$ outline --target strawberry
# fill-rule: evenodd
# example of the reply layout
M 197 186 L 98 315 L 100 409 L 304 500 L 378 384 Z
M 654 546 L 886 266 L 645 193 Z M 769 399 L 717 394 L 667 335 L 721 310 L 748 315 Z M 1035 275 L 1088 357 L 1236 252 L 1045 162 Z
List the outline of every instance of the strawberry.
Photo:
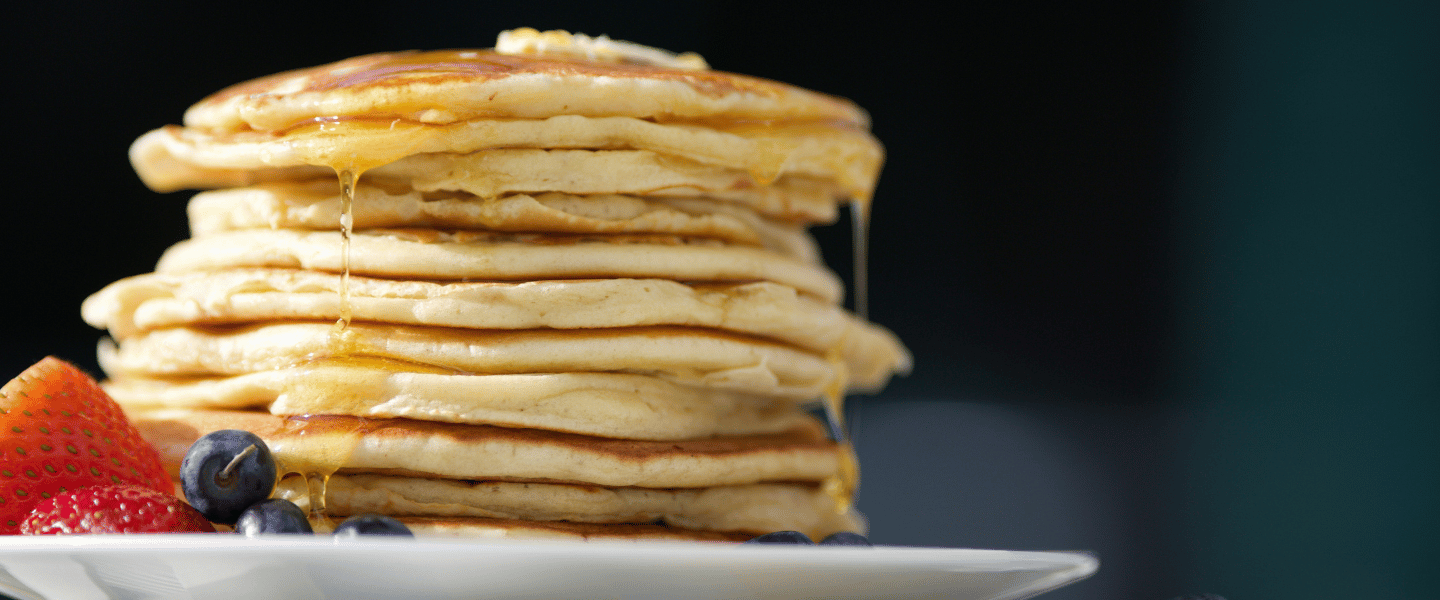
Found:
M 120 409 L 91 378 L 70 363 L 48 356 L 0 388 L 0 534 L 18 534 L 19 524 L 36 504 L 64 491 L 92 485 L 136 484 L 167 494 L 174 494 L 173 482 L 162 468 L 158 452 L 142 438 Z
M 215 532 L 214 527 L 196 510 L 175 496 L 158 492 L 152 489 L 133 485 L 98 485 L 60 493 L 37 504 L 29 515 L 20 524 L 20 532 L 28 535 L 99 533 L 140 533 Z

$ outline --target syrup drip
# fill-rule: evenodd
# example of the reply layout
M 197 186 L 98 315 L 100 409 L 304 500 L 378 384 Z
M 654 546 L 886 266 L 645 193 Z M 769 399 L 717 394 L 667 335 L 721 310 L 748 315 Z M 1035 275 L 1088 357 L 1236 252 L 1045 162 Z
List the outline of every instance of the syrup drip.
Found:
M 307 493 L 311 501 L 310 512 L 310 518 L 312 522 L 327 522 L 328 518 L 326 502 L 328 483 L 331 473 L 311 472 L 304 474 L 307 489 Z
M 341 240 L 341 275 L 338 308 L 339 315 L 332 330 L 328 357 L 339 357 L 348 355 L 353 344 L 348 333 L 353 313 L 350 300 L 351 241 L 354 221 L 353 209 L 354 193 L 361 170 L 351 168 L 335 168 L 341 189 L 342 209 L 340 218 Z M 278 460 L 282 479 L 294 475 L 301 476 L 303 484 L 303 497 L 308 500 L 309 517 L 313 525 L 323 527 L 332 525 L 325 509 L 329 477 L 344 463 L 331 457 L 329 461 L 323 460 L 312 462 L 308 460 L 291 465 Z M 331 392 L 327 389 L 314 389 L 317 382 L 310 378 L 303 378 L 291 384 L 287 394 L 321 394 Z M 326 357 L 311 357 L 312 362 Z M 300 435 L 307 434 L 302 428 Z
M 340 284 L 339 315 L 333 334 L 338 337 L 344 334 L 352 319 L 352 311 L 350 303 L 350 289 L 351 242 L 354 221 L 353 206 L 355 187 L 359 173 L 351 169 L 337 170 L 341 188 L 342 210 L 340 218 L 342 249 L 341 255 L 342 271 Z
M 339 223 L 342 241 L 342 259 L 339 317 L 334 331 L 337 339 L 346 331 L 352 318 L 349 299 L 350 251 L 353 235 L 355 190 L 361 176 L 368 169 L 389 163 L 411 153 L 435 133 L 418 124 L 405 122 L 399 119 L 381 120 L 345 119 L 336 117 L 316 119 L 285 133 L 288 143 L 307 163 L 332 168 L 336 174 L 340 185 L 342 209 Z
M 854 312 L 863 320 L 868 320 L 868 241 L 869 219 L 869 202 L 857 201 L 851 202 L 852 232 L 853 272 L 854 302 Z
M 356 349 L 349 327 L 353 316 L 350 295 L 351 248 L 353 238 L 355 190 L 359 180 L 365 170 L 388 163 L 411 153 L 433 134 L 421 125 L 393 119 L 387 121 L 335 118 L 315 119 L 286 133 L 292 148 L 301 154 L 307 163 L 329 167 L 335 171 L 340 185 L 342 208 L 340 219 L 341 241 L 341 275 L 337 320 L 333 328 L 329 346 L 323 355 L 308 357 L 311 362 L 339 359 L 356 355 Z M 331 522 L 326 514 L 326 498 L 329 479 L 345 462 L 355 445 L 339 443 L 320 443 L 324 451 L 300 453 L 290 456 L 290 463 L 281 465 L 284 477 L 298 475 L 303 481 L 298 497 L 307 499 L 312 523 L 320 527 L 327 527 Z M 302 376 L 291 382 L 285 393 L 307 395 L 333 395 L 352 387 L 324 378 Z M 312 432 L 304 428 L 306 417 L 292 417 L 291 421 L 303 437 Z M 279 457 L 283 449 L 273 449 Z
M 359 353 L 349 327 L 353 316 L 350 294 L 351 248 L 354 231 L 354 206 L 356 187 L 361 176 L 368 169 L 386 164 L 413 153 L 437 133 L 433 128 L 396 118 L 374 119 L 323 117 L 300 124 L 285 132 L 289 145 L 309 164 L 329 167 L 336 173 L 340 186 L 342 209 L 340 218 L 341 244 L 341 276 L 337 318 L 326 352 L 307 358 L 316 366 L 357 357 Z M 324 431 L 306 427 L 309 417 L 293 417 L 289 420 L 302 437 L 310 437 L 320 449 L 292 453 L 288 464 L 281 465 L 285 477 L 296 475 L 302 478 L 290 492 L 293 497 L 307 499 L 311 521 L 320 528 L 331 525 L 325 510 L 329 478 L 346 462 L 355 442 L 345 442 L 346 436 L 328 438 Z M 341 381 L 307 372 L 290 383 L 285 394 L 327 397 L 358 397 L 365 382 L 351 380 Z M 284 449 L 273 449 L 279 457 Z
M 351 434 L 362 430 L 364 421 L 354 423 L 346 430 L 337 430 L 335 426 L 321 417 L 305 415 L 286 418 L 285 428 L 297 435 L 292 443 L 285 436 L 280 436 L 272 446 L 277 462 L 277 471 L 282 475 L 276 496 L 289 498 L 307 509 L 312 525 L 322 528 L 332 525 L 327 514 L 328 479 L 347 462 L 358 444 L 359 437 Z M 303 382 L 296 385 L 303 388 L 309 384 Z
M 831 437 L 838 443 L 839 467 L 836 474 L 822 482 L 822 490 L 832 499 L 834 508 L 837 514 L 844 514 L 850 510 L 858 485 L 858 467 L 846 428 L 843 416 L 844 393 L 848 375 L 841 348 L 837 346 L 828 352 L 826 358 L 836 373 L 825 389 L 823 398 L 824 410 L 831 433 Z
M 273 496 L 290 500 L 306 511 L 311 524 L 317 530 L 334 529 L 326 509 L 326 497 L 329 475 L 317 472 L 306 472 L 286 466 L 283 462 L 277 461 L 281 466 L 282 475 Z
M 847 378 L 845 364 L 839 348 L 835 348 L 827 355 L 827 359 L 836 370 L 837 376 L 825 392 L 825 413 L 833 436 L 839 444 L 839 467 L 837 475 L 822 483 L 822 490 L 833 499 L 837 513 L 842 514 L 850 510 L 859 485 L 859 465 L 853 442 L 853 420 L 847 423 L 844 417 L 845 401 L 844 389 Z M 868 319 L 868 245 L 869 201 L 857 199 L 851 202 L 854 300 L 854 312 L 863 319 Z
M 839 468 L 836 476 L 826 479 L 821 486 L 822 491 L 834 500 L 834 509 L 837 514 L 845 514 L 851 510 L 855 494 L 858 489 L 859 477 L 858 459 L 851 444 L 842 442 L 839 449 Z

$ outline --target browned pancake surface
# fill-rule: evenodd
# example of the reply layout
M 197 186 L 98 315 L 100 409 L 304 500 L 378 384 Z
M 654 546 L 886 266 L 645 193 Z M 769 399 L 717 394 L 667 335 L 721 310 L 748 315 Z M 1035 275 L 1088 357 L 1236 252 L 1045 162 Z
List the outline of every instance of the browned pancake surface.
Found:
M 280 73 L 228 87 L 202 100 L 195 108 L 206 109 L 238 101 L 261 111 L 277 99 L 318 94 L 371 94 L 377 99 L 363 106 L 365 119 L 394 119 L 427 110 L 425 88 L 478 86 L 492 82 L 529 77 L 603 79 L 609 82 L 647 80 L 682 85 L 692 92 L 709 98 L 746 97 L 780 100 L 796 97 L 803 98 L 803 105 L 794 101 L 776 114 L 708 112 L 707 117 L 785 117 L 796 111 L 804 118 L 861 124 L 869 121 L 862 111 L 846 100 L 822 95 L 765 79 L 718 71 L 678 69 L 628 62 L 597 62 L 560 56 L 502 55 L 490 50 L 445 50 L 382 53 L 360 56 L 325 65 Z M 473 107 L 446 107 L 465 118 L 517 116 L 506 109 L 504 99 L 476 97 Z M 573 104 L 573 114 L 584 114 L 585 103 L 582 95 Z M 318 117 L 347 116 L 332 114 L 314 114 Z M 648 117 L 673 115 L 639 114 Z
M 464 479 L 578 482 L 609 486 L 666 487 L 703 487 L 777 481 L 820 481 L 837 475 L 839 468 L 838 446 L 825 438 L 820 424 L 812 420 L 790 431 L 777 434 L 716 437 L 706 439 L 662 442 L 612 439 L 533 429 L 326 415 L 287 417 L 247 411 L 157 411 L 132 414 L 136 427 L 159 450 L 166 465 L 176 471 L 190 445 L 203 434 L 222 429 L 243 429 L 262 437 L 291 472 L 365 472 Z

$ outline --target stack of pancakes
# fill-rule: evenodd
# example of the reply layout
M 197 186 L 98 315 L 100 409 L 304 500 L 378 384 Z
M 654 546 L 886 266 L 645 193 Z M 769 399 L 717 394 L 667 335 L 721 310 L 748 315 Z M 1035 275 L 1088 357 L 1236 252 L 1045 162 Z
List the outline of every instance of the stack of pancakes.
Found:
M 816 537 L 864 528 L 847 497 L 855 485 L 850 452 L 805 411 L 805 404 L 853 390 L 875 391 L 910 362 L 894 335 L 841 309 L 843 285 L 820 261 L 805 226 L 835 219 L 840 201 L 868 202 L 883 156 L 862 111 L 847 101 L 764 80 L 708 70 L 699 57 L 560 32 L 515 31 L 503 34 L 496 49 L 371 55 L 241 83 L 203 100 L 186 112 L 184 124 L 151 131 L 133 145 L 130 158 L 145 183 L 155 190 L 203 189 L 188 204 L 193 236 L 167 250 L 154 272 L 115 282 L 85 301 L 84 319 L 111 332 L 99 351 L 109 390 L 175 468 L 193 440 L 216 429 L 247 429 L 266 439 L 288 474 L 279 493 L 308 508 L 321 530 L 331 517 L 373 512 L 396 516 L 417 531 L 528 537 L 736 539 L 791 528 Z

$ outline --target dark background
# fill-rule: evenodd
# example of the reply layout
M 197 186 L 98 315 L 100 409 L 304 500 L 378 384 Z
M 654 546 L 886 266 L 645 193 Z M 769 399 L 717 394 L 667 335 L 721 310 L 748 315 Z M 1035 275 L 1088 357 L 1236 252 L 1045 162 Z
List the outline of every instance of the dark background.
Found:
M 12 9 L 6 27 L 6 229 L 0 240 L 9 309 L 0 330 L 0 372 L 16 373 L 45 354 L 61 355 L 94 371 L 94 332 L 77 317 L 81 299 L 116 278 L 149 271 L 164 248 L 186 236 L 183 193 L 158 196 L 144 188 L 127 165 L 126 148 L 143 131 L 179 120 L 188 104 L 240 80 L 380 50 L 491 46 L 498 30 L 514 27 L 560 28 L 703 54 L 715 68 L 764 76 L 851 98 L 869 110 L 889 156 L 874 207 L 870 290 L 872 319 L 893 328 L 916 354 L 916 372 L 860 405 L 855 433 L 866 475 L 860 498 L 877 543 L 1097 551 L 1101 572 L 1053 598 L 1166 598 L 1205 591 L 1241 598 L 1406 598 L 1432 588 L 1440 448 L 1431 433 L 1440 397 L 1440 126 L 1440 13 L 1427 2 L 987 2 L 938 7 L 900 2 L 864 4 L 709 1 L 682 3 L 401 3 L 384 7 L 247 3 Z M 817 230 L 836 271 L 850 273 L 848 225 Z

